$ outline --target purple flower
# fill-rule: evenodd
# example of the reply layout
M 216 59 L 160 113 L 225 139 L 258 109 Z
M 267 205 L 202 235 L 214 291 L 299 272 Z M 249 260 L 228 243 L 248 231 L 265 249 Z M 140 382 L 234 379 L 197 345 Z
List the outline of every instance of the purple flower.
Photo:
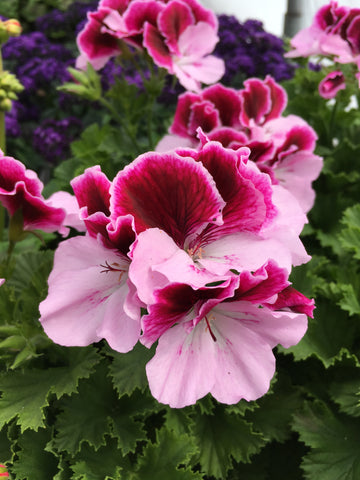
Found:
M 46 120 L 38 127 L 33 131 L 33 143 L 34 149 L 44 157 L 47 162 L 55 163 L 66 158 L 69 153 L 69 146 L 79 133 L 81 126 L 80 120 L 74 117 L 69 117 L 61 120 Z
M 284 57 L 284 50 L 283 41 L 279 38 L 265 31 L 261 22 L 256 20 L 248 20 L 242 24 L 233 16 L 223 15 L 219 15 L 219 29 L 218 33 L 220 40 L 214 52 L 218 56 L 224 59 L 226 68 L 226 72 L 221 82 L 227 85 L 231 84 L 235 76 L 242 74 L 243 79 L 252 76 L 264 77 L 269 73 L 278 81 L 288 79 L 292 77 L 294 72 L 294 67 L 287 62 Z

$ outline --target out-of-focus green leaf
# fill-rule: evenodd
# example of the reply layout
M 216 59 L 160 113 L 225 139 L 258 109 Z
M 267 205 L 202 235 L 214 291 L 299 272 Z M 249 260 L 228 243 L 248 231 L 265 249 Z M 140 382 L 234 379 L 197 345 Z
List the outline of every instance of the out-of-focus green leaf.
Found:
M 305 478 L 309 480 L 356 480 L 360 478 L 360 419 L 356 419 L 342 415 L 337 416 L 324 404 L 320 403 L 312 404 L 306 403 L 304 409 L 301 413 L 297 413 L 294 418 L 294 428 L 299 434 L 301 439 L 311 450 L 304 458 L 302 465 L 305 474 Z

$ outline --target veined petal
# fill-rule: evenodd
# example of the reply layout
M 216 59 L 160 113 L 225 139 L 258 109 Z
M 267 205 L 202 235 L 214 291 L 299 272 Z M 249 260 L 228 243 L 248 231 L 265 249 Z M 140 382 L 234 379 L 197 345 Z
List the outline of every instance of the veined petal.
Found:
M 124 256 L 104 247 L 92 237 L 73 237 L 61 243 L 55 254 L 54 267 L 49 277 L 49 290 L 47 298 L 40 304 L 41 322 L 45 331 L 49 337 L 57 343 L 68 346 L 84 346 L 104 338 L 119 351 L 128 351 L 135 345 L 140 329 L 140 307 L 138 322 L 124 312 L 124 299 L 128 293 L 127 274 L 129 261 Z
M 208 393 L 214 384 L 214 371 L 216 367 L 216 359 L 214 354 L 215 344 L 209 335 L 204 335 L 201 326 L 196 326 L 189 335 L 182 325 L 175 325 L 160 337 L 155 355 L 146 366 L 146 371 L 152 395 L 161 403 L 168 404 L 173 408 L 180 408 L 193 404 Z
M 168 73 L 173 73 L 172 63 L 173 64 L 170 52 L 159 30 L 149 23 L 145 23 L 144 28 L 144 35 L 143 46 L 147 49 L 149 54 L 153 60 L 158 66 L 166 68 L 170 72 Z
M 129 214 L 133 215 L 137 233 L 152 227 L 160 228 L 170 235 L 178 246 L 183 247 L 188 237 L 199 233 L 209 223 L 221 224 L 224 203 L 211 176 L 202 164 L 190 158 L 184 158 L 174 153 L 163 154 L 149 153 L 141 156 L 121 171 L 114 180 L 112 185 L 110 207 L 112 218 Z
M 129 270 L 129 277 L 137 288 L 138 294 L 142 301 L 147 304 L 155 303 L 154 290 L 162 288 L 171 283 L 181 283 L 186 284 L 195 289 L 199 289 L 207 284 L 215 281 L 219 279 L 217 275 L 207 271 L 196 265 L 190 254 L 179 248 L 173 240 L 164 231 L 153 228 L 140 233 L 137 238 L 130 253 L 132 260 Z
M 84 173 L 76 177 L 70 182 L 79 204 L 80 208 L 86 206 L 88 215 L 90 215 L 96 212 L 102 212 L 108 217 L 110 213 L 109 207 L 110 205 L 110 195 L 109 191 L 111 183 L 104 173 L 101 171 L 101 166 L 95 166 L 86 169 Z
M 167 4 L 164 10 L 158 15 L 158 27 L 161 33 L 166 38 L 166 43 L 172 53 L 179 53 L 178 45 L 179 37 L 187 28 L 189 26 L 195 24 L 195 19 L 190 7 L 185 2 L 177 0 L 174 0 Z

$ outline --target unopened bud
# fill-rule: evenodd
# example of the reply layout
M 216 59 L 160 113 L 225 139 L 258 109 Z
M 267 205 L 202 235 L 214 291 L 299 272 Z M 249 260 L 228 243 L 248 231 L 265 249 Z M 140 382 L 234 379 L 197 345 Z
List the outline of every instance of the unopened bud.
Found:
M 18 20 L 14 19 L 10 19 L 6 21 L 5 20 L 4 24 L 7 32 L 9 36 L 13 37 L 17 37 L 18 36 L 22 33 L 22 29 L 21 25 Z
M 11 110 L 12 106 L 12 102 L 9 98 L 5 98 L 5 99 L 0 100 L 0 111 L 10 112 L 9 111 Z
M 8 479 L 9 475 L 9 474 L 5 465 L 4 464 L 0 464 L 0 477 L 5 477 L 3 478 L 7 477 Z

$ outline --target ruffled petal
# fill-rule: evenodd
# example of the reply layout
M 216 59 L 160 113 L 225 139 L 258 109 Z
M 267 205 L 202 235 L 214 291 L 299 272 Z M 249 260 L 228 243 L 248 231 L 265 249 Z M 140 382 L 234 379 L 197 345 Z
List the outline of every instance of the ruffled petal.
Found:
M 212 178 L 204 166 L 190 158 L 183 158 L 174 153 L 164 154 L 148 153 L 141 156 L 121 171 L 113 181 L 111 193 L 111 212 L 112 218 L 128 214 L 133 215 L 137 233 L 152 227 L 160 228 L 170 235 L 178 246 L 183 247 L 187 238 L 200 232 L 208 223 L 221 224 L 224 202 L 220 195 Z

